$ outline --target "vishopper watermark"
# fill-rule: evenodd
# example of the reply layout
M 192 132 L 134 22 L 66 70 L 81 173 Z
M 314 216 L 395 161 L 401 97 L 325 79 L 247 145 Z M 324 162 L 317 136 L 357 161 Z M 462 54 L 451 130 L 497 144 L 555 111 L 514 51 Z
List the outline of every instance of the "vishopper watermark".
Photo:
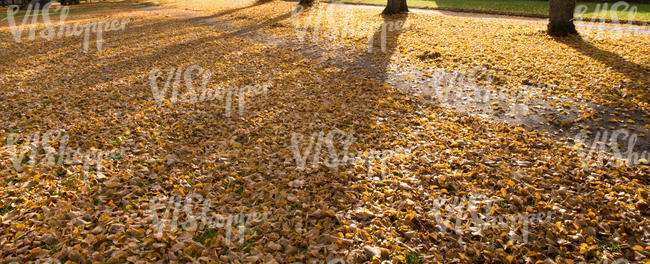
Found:
M 382 23 L 376 32 L 376 33 L 372 33 L 368 35 L 368 52 L 373 52 L 375 38 L 377 32 L 380 36 L 380 43 L 381 51 L 386 53 L 387 48 L 386 44 L 387 36 L 387 32 L 395 32 L 404 31 L 410 26 L 406 22 L 398 20 L 396 21 L 387 21 Z
M 102 164 L 105 158 L 119 159 L 125 155 L 125 149 L 123 148 L 106 151 L 93 148 L 85 151 L 80 148 L 75 150 L 68 147 L 69 140 L 69 136 L 61 130 L 49 130 L 44 133 L 36 132 L 31 133 L 23 137 L 21 134 L 13 133 L 9 134 L 6 140 L 5 150 L 10 153 L 10 160 L 13 168 L 18 172 L 23 172 L 25 166 L 32 169 L 40 165 L 45 168 L 48 168 L 56 165 L 61 167 L 65 165 L 82 165 L 84 178 L 84 182 L 86 182 L 88 173 L 93 172 L 99 177 L 103 177 L 103 168 Z M 58 152 L 51 144 L 58 142 Z M 90 166 L 94 164 L 94 168 Z
M 406 21 L 385 21 L 376 29 L 366 24 L 356 22 L 354 12 L 355 8 L 347 6 L 339 1 L 330 4 L 314 6 L 308 10 L 308 15 L 300 16 L 305 9 L 302 5 L 297 5 L 292 11 L 291 18 L 296 32 L 296 36 L 301 42 L 311 35 L 311 40 L 318 41 L 320 35 L 324 35 L 327 39 L 332 40 L 343 38 L 355 38 L 367 36 L 368 42 L 368 52 L 373 52 L 374 44 L 376 35 L 380 35 L 380 46 L 382 51 L 386 53 L 387 32 L 408 30 L 409 26 Z M 342 19 L 336 16 L 337 13 L 346 13 Z
M 214 214 L 213 208 L 210 199 L 206 199 L 200 194 L 194 193 L 186 196 L 175 195 L 173 196 L 158 196 L 153 198 L 149 203 L 153 223 L 156 236 L 162 236 L 163 231 L 174 232 L 180 229 L 192 232 L 205 229 L 216 229 L 223 228 L 225 232 L 225 242 L 230 245 L 232 234 L 232 228 L 236 226 L 239 245 L 243 245 L 247 226 L 269 221 L 268 212 L 262 213 L 255 212 L 251 213 L 225 214 Z M 164 210 L 164 213 L 159 217 L 160 210 Z M 182 218 L 186 219 L 181 223 L 177 222 Z M 194 209 L 197 206 L 198 211 Z
M 431 75 L 431 82 L 428 86 L 421 89 L 420 92 L 424 98 L 433 100 L 446 105 L 454 105 L 458 103 L 496 103 L 499 101 L 504 101 L 509 105 L 510 115 L 521 117 L 530 114 L 528 105 L 535 91 L 534 87 L 522 87 L 520 96 L 510 96 L 504 91 L 507 89 L 490 89 L 494 79 L 490 74 L 484 75 L 485 81 L 479 83 L 476 79 L 479 74 L 486 72 L 486 68 L 478 67 L 469 72 L 438 70 Z
M 325 131 L 314 132 L 307 142 L 305 136 L 299 133 L 292 133 L 291 138 L 291 149 L 297 164 L 297 169 L 302 170 L 307 169 L 307 161 L 310 155 L 312 156 L 312 169 L 317 169 L 320 165 L 320 159 L 321 151 L 324 144 L 330 157 L 324 159 L 323 164 L 331 169 L 335 169 L 339 166 L 351 165 L 362 166 L 367 166 L 368 174 L 368 178 L 373 175 L 377 166 L 382 177 L 385 177 L 388 171 L 386 164 L 387 161 L 395 157 L 409 157 L 413 149 L 404 149 L 401 151 L 371 149 L 357 154 L 349 153 L 349 148 L 354 141 L 354 137 L 352 133 L 343 131 L 338 129 L 334 129 L 325 135 Z M 341 155 L 337 154 L 337 145 L 342 148 Z
M 498 227 L 504 229 L 509 229 L 509 234 L 511 241 L 527 244 L 529 240 L 529 225 L 538 224 L 544 222 L 551 222 L 554 212 L 552 211 L 533 214 L 528 213 L 508 215 L 501 215 L 497 216 L 493 215 L 494 207 L 497 203 L 493 200 L 480 195 L 470 195 L 469 197 L 465 196 L 459 197 L 439 197 L 433 200 L 433 210 L 428 213 L 434 217 L 439 232 L 445 234 L 450 230 L 458 234 L 469 232 L 473 234 L 480 234 L 486 230 Z
M 581 25 L 588 28 L 612 31 L 636 33 L 640 32 L 646 34 L 650 33 L 647 22 L 645 22 L 641 25 L 637 25 L 636 27 L 622 27 L 621 24 L 633 25 L 638 10 L 637 6 L 628 3 L 624 1 L 619 1 L 608 6 L 611 3 L 597 3 L 593 11 L 591 12 L 589 6 L 585 4 L 580 4 L 576 6 L 575 13 L 575 21 L 590 22 L 594 23 L 601 22 L 596 25 L 593 24 Z M 627 18 L 623 21 L 618 16 L 619 12 L 627 12 Z M 588 13 L 592 13 L 595 14 L 590 18 L 582 18 Z M 612 27 L 612 23 L 618 25 Z M 604 23 L 606 22 L 610 22 L 610 24 Z
M 637 134 L 631 133 L 627 130 L 623 129 L 619 129 L 612 132 L 605 130 L 597 131 L 594 138 L 590 142 L 588 141 L 589 135 L 584 131 L 576 135 L 574 139 L 575 144 L 574 149 L 579 151 L 581 162 L 586 165 L 604 166 L 607 163 L 616 166 L 634 166 L 642 164 L 648 165 L 648 160 L 650 160 L 650 155 L 647 151 L 639 152 L 633 151 L 638 140 Z M 619 142 L 627 143 L 625 152 L 621 151 Z
M 225 113 L 227 117 L 231 117 L 234 109 L 235 95 L 239 116 L 243 116 L 246 108 L 246 98 L 251 96 L 260 95 L 266 95 L 271 83 L 258 84 L 236 87 L 231 86 L 226 88 L 218 87 L 211 89 L 207 87 L 212 77 L 212 73 L 197 65 L 191 65 L 184 70 L 182 66 L 177 68 L 173 67 L 169 69 L 164 79 L 165 73 L 161 70 L 157 68 L 153 69 L 149 75 L 149 82 L 151 86 L 154 99 L 161 105 L 166 98 L 169 91 L 170 93 L 168 100 L 172 104 L 177 102 L 194 104 L 197 103 L 218 100 L 225 100 Z M 195 88 L 194 72 L 200 77 L 201 85 Z M 180 86 L 184 86 L 185 92 L 179 95 Z M 158 87 L 161 80 L 162 88 Z
M 308 15 L 302 17 L 302 14 L 305 10 L 304 6 L 298 5 L 292 10 L 291 18 L 296 32 L 296 36 L 300 41 L 304 41 L 306 37 L 311 36 L 311 40 L 318 40 L 318 36 L 322 34 L 332 40 L 337 38 L 354 37 L 358 36 L 360 32 L 366 32 L 370 29 L 366 25 L 360 24 L 356 25 L 352 24 L 354 16 L 355 9 L 346 6 L 341 2 L 337 1 L 327 5 L 319 5 L 312 7 L 308 10 Z M 346 15 L 343 19 L 339 20 L 335 17 L 335 13 L 344 11 Z M 309 35 L 309 29 L 311 29 L 311 34 Z
M 39 14 L 42 16 L 45 27 L 38 32 L 39 37 L 49 41 L 66 37 L 79 36 L 83 36 L 83 51 L 87 53 L 90 45 L 90 37 L 91 33 L 96 33 L 96 46 L 98 51 L 101 51 L 103 46 L 103 32 L 125 30 L 126 24 L 130 22 L 130 18 L 126 18 L 119 20 L 115 20 L 108 22 L 98 22 L 76 23 L 72 25 L 66 24 L 65 21 L 69 13 L 69 7 L 62 7 L 58 5 L 50 11 L 51 3 L 46 4 L 42 9 L 37 2 L 34 6 L 29 5 L 19 26 L 16 22 L 15 16 L 20 10 L 19 6 L 12 5 L 7 10 L 7 19 L 10 26 L 10 29 L 15 41 L 20 44 L 23 40 L 23 34 L 27 22 L 31 19 L 29 26 L 29 35 L 28 39 L 32 41 L 36 39 L 36 31 Z M 50 12 L 54 13 L 60 11 L 58 27 L 53 25 L 49 16 Z

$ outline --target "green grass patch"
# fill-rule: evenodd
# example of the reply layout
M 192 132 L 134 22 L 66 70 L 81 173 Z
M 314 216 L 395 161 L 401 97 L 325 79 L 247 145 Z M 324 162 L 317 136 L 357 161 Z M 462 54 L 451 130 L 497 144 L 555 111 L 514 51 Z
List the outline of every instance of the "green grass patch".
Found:
M 418 254 L 416 253 L 411 253 L 407 255 L 406 255 L 405 259 L 407 264 L 417 264 L 421 263 L 421 261 Z
M 199 236 L 196 238 L 194 240 L 202 244 L 205 244 L 206 240 L 211 239 L 213 239 L 216 235 L 216 230 L 212 229 L 208 229 Z
M 485 13 L 539 17 L 548 17 L 548 2 L 544 1 L 522 0 L 407 0 L 408 6 L 412 8 L 425 8 L 443 10 Z M 633 3 L 630 5 L 636 7 L 636 12 L 630 12 L 631 8 L 626 11 L 621 11 L 624 7 L 619 7 L 617 12 L 609 12 L 613 3 L 608 3 L 608 8 L 606 12 L 596 12 L 598 3 L 590 2 L 578 2 L 576 6 L 587 5 L 586 11 L 579 17 L 585 20 L 594 19 L 613 20 L 617 18 L 620 21 L 631 21 L 639 23 L 650 22 L 650 4 Z M 361 4 L 385 6 L 387 0 L 341 0 L 345 3 Z M 331 0 L 320 0 L 324 2 L 336 2 Z M 600 10 L 604 6 L 600 3 Z
M 65 182 L 64 181 L 64 186 L 69 187 L 69 188 L 74 187 L 75 180 L 72 178 L 67 178 Z
M 14 209 L 15 208 L 10 205 L 6 206 L 2 208 L 0 208 L 0 216 L 4 215 Z
M 619 244 L 615 242 L 608 242 L 608 245 L 612 252 L 619 252 L 621 251 L 620 244 Z

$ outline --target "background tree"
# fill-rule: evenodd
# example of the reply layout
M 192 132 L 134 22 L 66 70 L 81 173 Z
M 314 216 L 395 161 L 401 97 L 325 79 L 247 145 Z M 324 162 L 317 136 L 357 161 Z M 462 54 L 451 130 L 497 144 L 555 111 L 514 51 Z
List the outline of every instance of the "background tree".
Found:
M 27 8 L 30 4 L 34 10 L 36 7 L 37 2 L 38 4 L 38 8 L 41 9 L 46 5 L 52 1 L 50 0 L 24 0 L 21 9 L 27 9 Z
M 573 21 L 574 10 L 576 5 L 576 0 L 549 0 L 549 15 L 548 34 L 552 36 L 566 36 L 570 34 L 578 34 Z
M 388 0 L 386 7 L 382 13 L 388 15 L 402 13 L 404 12 L 408 12 L 408 8 L 407 5 L 406 0 Z
M 305 7 L 309 7 L 314 5 L 318 3 L 318 0 L 300 0 L 299 3 L 299 5 L 301 5 Z

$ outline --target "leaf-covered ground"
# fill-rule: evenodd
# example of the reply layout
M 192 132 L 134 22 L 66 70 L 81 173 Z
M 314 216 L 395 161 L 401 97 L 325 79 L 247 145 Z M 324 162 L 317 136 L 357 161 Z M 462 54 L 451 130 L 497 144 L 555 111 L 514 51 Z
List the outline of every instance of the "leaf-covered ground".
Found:
M 328 18 L 333 21 L 350 21 L 358 31 L 342 36 L 339 25 L 322 22 L 310 24 L 304 41 L 298 40 L 295 26 L 317 8 L 294 20 L 291 11 L 296 3 L 276 1 L 266 3 L 189 1 L 163 8 L 135 6 L 124 3 L 91 4 L 100 11 L 71 13 L 68 23 L 132 18 L 124 31 L 105 32 L 103 51 L 83 52 L 81 36 L 16 43 L 6 22 L 0 22 L 0 90 L 0 138 L 60 128 L 70 135 L 68 147 L 84 149 L 125 148 L 125 154 L 104 158 L 102 173 L 86 172 L 75 162 L 47 167 L 25 163 L 16 171 L 7 147 L 0 154 L 0 258 L 4 262 L 54 259 L 79 263 L 178 262 L 309 263 L 340 258 L 349 263 L 388 261 L 392 263 L 574 263 L 620 259 L 644 263 L 650 259 L 648 188 L 650 169 L 646 166 L 594 166 L 584 163 L 570 138 L 583 129 L 590 130 L 627 128 L 639 134 L 638 149 L 648 149 L 650 102 L 650 35 L 583 30 L 583 37 L 554 39 L 545 35 L 543 24 L 506 20 L 422 14 L 381 17 L 376 9 L 356 8 L 353 20 L 344 20 L 348 9 L 334 10 Z M 460 110 L 417 93 L 428 85 L 427 76 L 440 69 L 466 71 L 481 65 L 496 81 L 488 87 L 515 97 L 533 86 L 538 90 L 528 103 L 539 103 L 541 122 L 509 118 L 498 101 L 488 109 Z M 214 73 L 209 87 L 272 83 L 266 94 L 247 98 L 245 114 L 227 116 L 225 101 L 157 104 L 148 79 L 152 69 L 186 68 L 195 64 Z M 150 208 L 156 198 L 198 194 L 211 200 L 210 214 L 221 215 L 248 212 L 268 213 L 268 220 L 246 226 L 243 243 L 226 239 L 229 233 L 238 234 L 239 229 L 175 229 L 157 234 Z M 339 128 L 355 136 L 348 152 L 365 158 L 374 150 L 412 149 L 408 155 L 393 155 L 381 166 L 353 163 L 331 168 L 324 161 L 300 171 L 291 147 L 293 133 L 305 135 L 304 144 L 313 133 L 328 132 Z M 510 239 L 523 236 L 521 225 L 493 225 L 479 233 L 467 226 L 456 232 L 440 233 L 438 213 L 453 222 L 470 214 L 435 210 L 441 199 L 463 199 L 486 197 L 497 204 L 489 213 L 478 207 L 478 218 L 553 212 L 550 219 L 529 225 L 528 243 Z M 387 32 L 385 51 L 381 51 L 381 22 L 406 22 L 407 30 Z M 368 53 L 368 33 L 375 36 L 373 51 Z M 328 151 L 324 145 L 320 156 L 327 157 Z
M 413 0 L 408 2 L 409 8 L 429 8 L 439 10 L 459 11 L 485 13 L 541 17 L 548 17 L 548 3 L 540 1 L 510 0 L 439 0 L 432 1 L 427 0 Z M 617 12 L 601 12 L 603 3 L 585 2 L 577 1 L 577 5 L 587 6 L 589 11 L 584 14 L 577 14 L 578 17 L 586 19 L 628 19 L 635 20 L 642 23 L 650 21 L 650 5 L 638 2 L 630 4 L 636 7 L 636 12 L 624 12 L 620 10 Z M 385 1 L 377 0 L 343 0 L 341 2 L 359 4 L 385 6 Z M 324 2 L 337 2 L 330 0 L 324 0 Z

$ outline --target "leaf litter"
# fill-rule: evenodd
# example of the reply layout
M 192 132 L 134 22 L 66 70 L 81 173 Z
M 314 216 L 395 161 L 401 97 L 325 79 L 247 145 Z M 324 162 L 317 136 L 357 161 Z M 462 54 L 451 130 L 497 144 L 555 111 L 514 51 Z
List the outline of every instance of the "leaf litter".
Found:
M 598 119 L 592 105 L 607 107 L 621 115 L 634 113 L 638 124 L 648 124 L 648 36 L 614 37 L 585 33 L 586 45 L 575 39 L 555 40 L 540 33 L 542 25 L 473 18 L 412 14 L 387 19 L 409 21 L 410 27 L 402 33 L 387 33 L 387 52 L 376 42 L 373 52 L 367 52 L 367 31 L 357 36 L 326 36 L 297 40 L 290 13 L 295 3 L 273 1 L 255 6 L 248 2 L 186 3 L 186 9 L 141 10 L 117 3 L 100 3 L 114 10 L 70 16 L 75 20 L 109 19 L 127 16 L 134 22 L 123 32 L 106 32 L 104 51 L 84 54 L 79 38 L 65 38 L 25 45 L 3 40 L 0 84 L 4 90 L 0 137 L 63 128 L 77 147 L 102 149 L 118 145 L 129 150 L 122 158 L 104 160 L 103 177 L 90 172 L 85 183 L 79 165 L 26 167 L 21 173 L 12 168 L 11 153 L 3 151 L 0 158 L 2 231 L 0 238 L 2 260 L 22 262 L 52 258 L 74 262 L 206 262 L 279 263 L 342 259 L 349 263 L 388 261 L 392 263 L 516 263 L 533 262 L 564 263 L 623 258 L 647 263 L 650 250 L 648 238 L 648 166 L 591 166 L 583 164 L 578 151 L 549 131 L 491 120 L 440 105 L 400 87 L 391 71 L 413 67 L 426 73 L 427 69 L 466 70 L 487 64 L 502 90 L 517 91 L 523 83 L 542 84 L 541 97 L 565 96 L 577 102 L 572 111 Z M 152 68 L 185 67 L 196 64 L 214 73 L 210 86 L 272 82 L 268 95 L 248 98 L 245 115 L 227 118 L 222 103 L 157 104 L 145 79 Z M 273 216 L 263 223 L 246 227 L 244 244 L 228 243 L 225 229 L 175 230 L 156 235 L 149 204 L 155 197 L 192 194 L 198 193 L 218 206 L 211 214 L 231 214 L 243 211 L 265 213 Z M 357 138 L 349 150 L 362 153 L 370 149 L 411 149 L 409 156 L 393 156 L 379 169 L 353 163 L 332 169 L 320 161 L 316 169 L 298 170 L 290 145 L 292 133 L 310 134 L 335 129 L 350 131 Z M 468 217 L 465 207 L 483 218 L 552 212 L 550 220 L 530 224 L 526 245 L 510 238 L 522 238 L 524 226 L 495 225 L 478 233 L 472 225 L 441 234 L 438 213 L 454 224 Z M 372 10 L 356 10 L 355 21 L 375 31 L 384 19 Z M 469 196 L 492 200 L 496 206 L 466 202 Z M 442 199 L 450 199 L 459 213 L 448 206 L 437 213 L 435 209 Z M 212 25 L 196 23 L 193 17 L 219 18 Z M 329 24 L 321 23 L 320 32 L 334 32 Z M 1 34 L 9 36 L 9 28 L 3 25 Z

